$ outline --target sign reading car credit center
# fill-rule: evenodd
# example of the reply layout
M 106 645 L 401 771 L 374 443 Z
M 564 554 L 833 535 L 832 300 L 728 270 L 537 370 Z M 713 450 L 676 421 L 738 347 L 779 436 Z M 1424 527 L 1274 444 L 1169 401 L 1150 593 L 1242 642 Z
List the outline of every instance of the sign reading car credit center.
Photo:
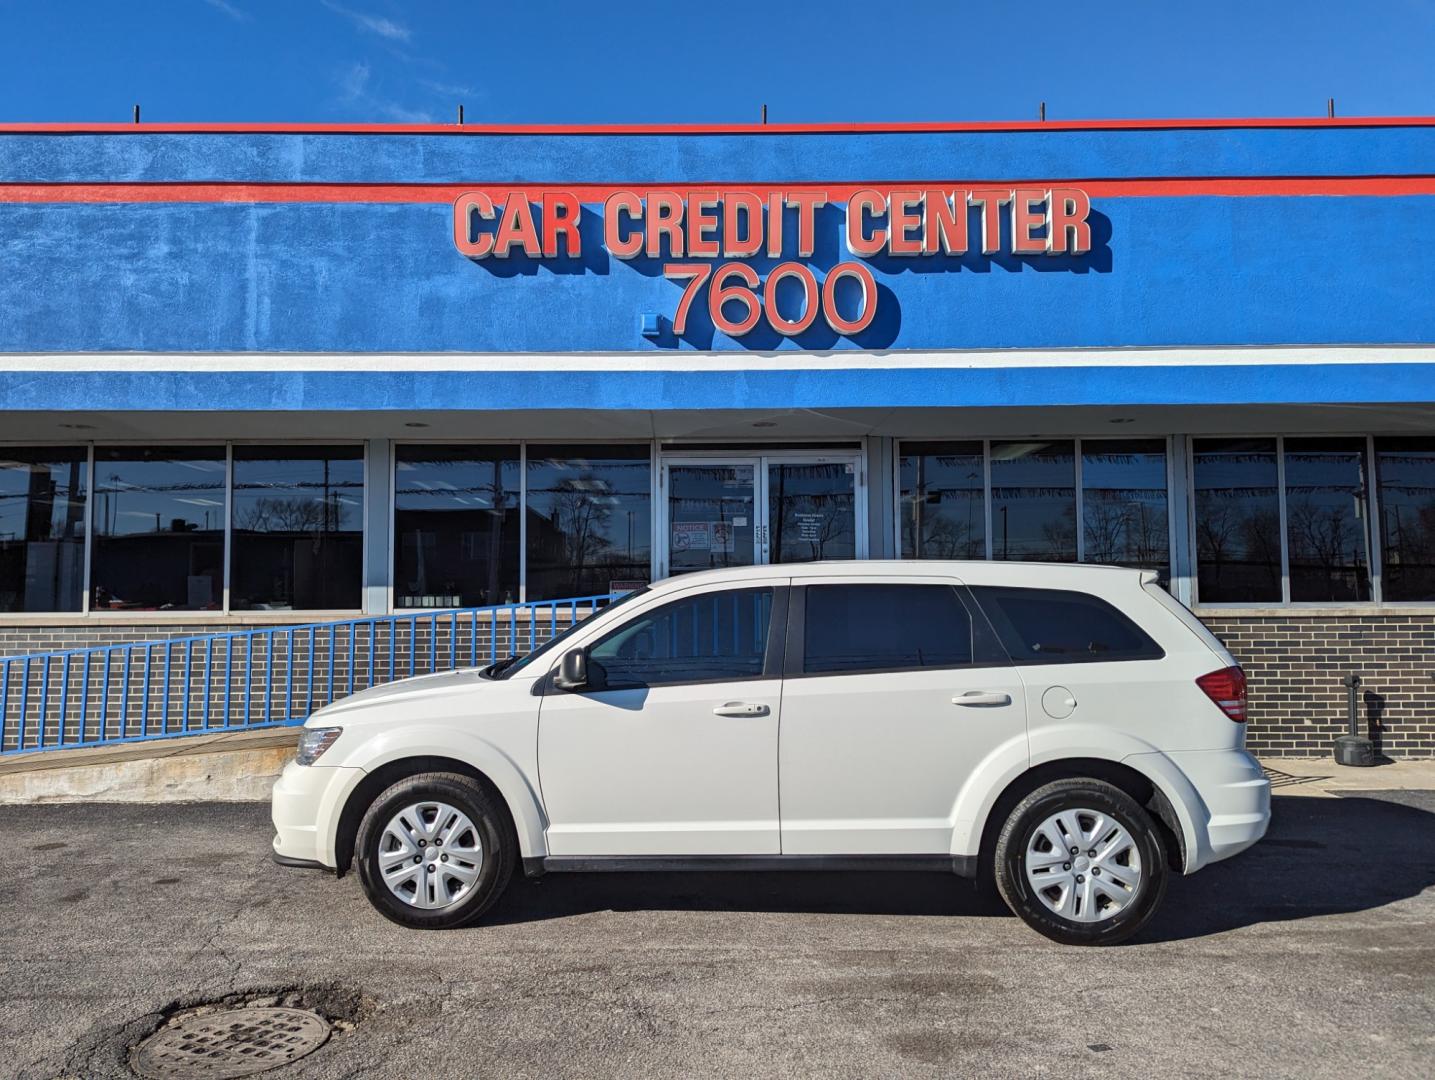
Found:
M 706 288 L 708 313 L 715 328 L 732 337 L 744 336 L 764 320 L 780 335 L 795 336 L 810 328 L 820 312 L 833 332 L 850 336 L 865 330 L 877 315 L 878 294 L 872 269 L 862 260 L 914 256 L 959 257 L 971 251 L 1022 256 L 1085 255 L 1091 250 L 1090 199 L 1081 188 L 858 189 L 847 196 L 843 241 L 853 259 L 833 265 L 821 278 L 804 261 L 816 252 L 821 209 L 830 203 L 826 190 L 773 190 L 763 195 L 743 190 L 612 192 L 602 202 L 602 247 L 621 260 L 662 260 L 662 275 L 685 286 L 671 320 L 674 333 L 682 336 L 695 303 Z M 454 242 L 459 252 L 473 260 L 504 259 L 517 255 L 531 259 L 582 258 L 582 201 L 574 192 L 513 190 L 500 197 L 478 190 L 461 194 L 454 203 Z M 849 280 L 861 292 L 854 305 L 840 305 L 837 292 Z M 744 258 L 784 259 L 762 277 Z M 778 294 L 790 281 L 800 292 L 800 300 L 779 307 Z M 785 247 L 784 236 L 795 235 L 795 246 Z

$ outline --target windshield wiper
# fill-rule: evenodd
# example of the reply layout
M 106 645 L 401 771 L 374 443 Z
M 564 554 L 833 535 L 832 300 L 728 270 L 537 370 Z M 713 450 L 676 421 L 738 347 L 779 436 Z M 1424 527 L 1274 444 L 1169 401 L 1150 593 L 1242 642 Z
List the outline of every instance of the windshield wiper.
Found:
M 505 671 L 518 662 L 521 657 L 517 655 L 511 655 L 481 669 L 479 673 L 481 677 L 496 679 Z

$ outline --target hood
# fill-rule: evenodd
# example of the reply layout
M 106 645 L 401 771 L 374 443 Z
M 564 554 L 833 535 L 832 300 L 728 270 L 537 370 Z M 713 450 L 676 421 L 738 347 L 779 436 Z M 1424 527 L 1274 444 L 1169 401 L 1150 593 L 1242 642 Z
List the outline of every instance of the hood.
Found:
M 404 699 L 414 699 L 502 684 L 480 677 L 478 668 L 466 668 L 415 676 L 372 687 L 335 701 L 311 714 L 309 721 L 327 721 L 339 715 L 380 705 L 392 704 Z

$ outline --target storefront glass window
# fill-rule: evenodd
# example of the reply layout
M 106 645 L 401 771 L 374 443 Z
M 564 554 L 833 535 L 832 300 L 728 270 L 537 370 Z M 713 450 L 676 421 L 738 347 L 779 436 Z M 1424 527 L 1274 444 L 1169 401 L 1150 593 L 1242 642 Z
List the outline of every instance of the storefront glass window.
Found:
M 231 608 L 237 610 L 349 610 L 361 607 L 364 491 L 363 452 L 360 446 L 237 446 L 233 448 L 233 512 Z
M 1074 562 L 1077 558 L 1074 442 L 1066 441 L 1016 441 L 991 443 L 992 552 L 995 559 Z
M 225 447 L 96 448 L 95 454 L 95 501 L 91 607 L 95 610 L 214 610 L 222 607 L 225 518 Z
M 84 536 L 88 454 L 84 447 L 49 447 L 32 449 L 0 448 L 0 612 L 78 611 L 81 607 L 84 584 Z
M 1126 439 L 1122 440 L 1082 440 L 1083 548 L 1084 561 L 1156 570 L 1165 582 L 1169 575 L 1169 532 L 1165 440 Z
M 1328 602 L 1371 600 L 1367 531 L 1368 515 L 1365 481 L 1365 440 L 1348 438 L 1310 439 L 1287 438 L 1284 442 L 1287 534 L 1291 602 Z
M 1278 479 L 1275 439 L 1199 439 L 1194 441 L 1194 501 L 1199 600 L 1203 603 L 1281 602 L 1282 596 Z
M 901 542 L 902 558 L 981 559 L 985 557 L 984 463 L 982 442 L 902 442 L 899 461 Z
M 527 599 L 544 600 L 636 589 L 649 581 L 651 562 L 651 459 L 648 445 L 527 445 Z
M 394 603 L 397 608 L 477 606 L 516 602 L 519 598 L 520 532 L 520 454 L 518 446 L 489 447 L 452 445 L 395 447 L 395 546 Z
M 852 462 L 769 463 L 768 474 L 770 562 L 787 563 L 856 558 L 855 514 L 856 500 L 856 469 Z
M 1393 437 L 1375 439 L 1375 450 L 1382 549 L 1382 596 L 1385 601 L 1435 601 L 1435 438 Z

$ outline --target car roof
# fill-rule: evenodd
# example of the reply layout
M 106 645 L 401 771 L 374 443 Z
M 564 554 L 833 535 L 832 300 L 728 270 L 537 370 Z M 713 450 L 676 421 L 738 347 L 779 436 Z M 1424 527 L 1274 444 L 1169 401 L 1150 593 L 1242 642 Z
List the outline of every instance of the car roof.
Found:
M 864 579 L 918 575 L 951 575 L 963 580 L 980 579 L 982 584 L 1031 584 L 1033 578 L 1040 578 L 1043 585 L 1068 574 L 1092 583 L 1095 576 L 1137 577 L 1148 574 L 1155 578 L 1154 572 L 1106 565 L 998 560 L 889 560 L 831 560 L 788 564 L 743 566 L 685 573 L 653 583 L 653 590 L 667 590 L 711 583 L 790 577 L 795 580 L 817 577 L 850 577 Z

